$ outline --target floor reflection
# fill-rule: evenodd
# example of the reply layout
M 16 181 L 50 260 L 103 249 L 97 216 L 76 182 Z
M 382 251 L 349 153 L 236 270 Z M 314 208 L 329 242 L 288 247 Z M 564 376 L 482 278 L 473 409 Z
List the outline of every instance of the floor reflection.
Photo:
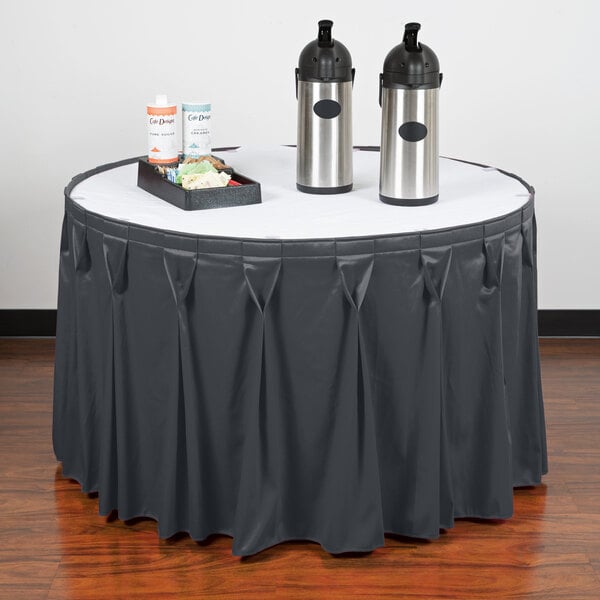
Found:
M 304 542 L 284 543 L 242 560 L 231 555 L 231 538 L 217 535 L 196 543 L 186 534 L 180 533 L 167 540 L 158 539 L 156 522 L 148 517 L 121 522 L 115 510 L 106 517 L 98 516 L 98 494 L 83 494 L 77 482 L 64 478 L 58 466 L 55 478 L 55 497 L 63 554 L 63 558 L 55 586 L 62 589 L 68 597 L 94 597 L 99 584 L 105 594 L 125 598 L 124 589 L 156 595 L 177 592 L 182 594 L 225 593 L 243 589 L 262 590 L 287 584 L 311 597 L 327 597 L 327 585 L 357 585 L 367 590 L 374 584 L 380 589 L 385 576 L 385 589 L 417 589 L 425 596 L 455 594 L 460 597 L 507 594 L 524 595 L 544 588 L 539 570 L 533 568 L 547 561 L 547 548 L 544 537 L 547 526 L 541 517 L 549 507 L 561 507 L 560 493 L 553 501 L 547 485 L 516 489 L 514 494 L 515 514 L 510 520 L 458 519 L 454 528 L 442 532 L 438 540 L 427 541 L 391 534 L 386 536 L 386 547 L 372 552 L 330 556 L 316 544 Z M 293 575 L 301 563 L 303 575 Z

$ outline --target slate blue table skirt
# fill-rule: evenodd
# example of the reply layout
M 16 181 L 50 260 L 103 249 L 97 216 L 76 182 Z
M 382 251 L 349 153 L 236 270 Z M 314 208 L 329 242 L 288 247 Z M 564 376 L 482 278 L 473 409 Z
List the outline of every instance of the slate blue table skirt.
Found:
M 199 541 L 216 532 L 232 536 L 235 555 L 249 555 L 288 539 L 314 540 L 330 553 L 370 550 L 384 545 L 384 533 L 435 539 L 459 517 L 506 519 L 513 514 L 513 487 L 539 484 L 547 466 L 536 318 L 536 237 L 532 188 L 524 208 L 494 221 L 442 231 L 345 240 L 253 241 L 174 234 L 114 221 L 84 210 L 67 196 L 61 246 L 53 429 L 54 449 L 65 476 L 79 481 L 84 492 L 98 492 L 100 515 L 116 510 L 121 520 L 148 515 L 158 521 L 158 534 L 165 538 L 182 531 Z

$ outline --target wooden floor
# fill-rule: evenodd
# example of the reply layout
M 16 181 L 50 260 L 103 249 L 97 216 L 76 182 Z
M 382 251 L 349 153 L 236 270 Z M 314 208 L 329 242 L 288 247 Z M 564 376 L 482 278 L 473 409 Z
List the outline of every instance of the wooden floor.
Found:
M 369 554 L 333 557 L 312 543 L 285 543 L 244 560 L 231 556 L 231 539 L 220 536 L 199 545 L 184 535 L 167 541 L 158 539 L 155 522 L 147 519 L 127 523 L 98 516 L 98 499 L 81 493 L 79 485 L 62 477 L 51 447 L 51 416 L 54 340 L 5 340 L 0 340 L 0 599 L 70 598 L 79 599 L 144 598 L 361 598 L 407 597 L 444 598 L 600 598 L 600 340 L 541 340 L 550 470 L 541 487 L 515 490 L 515 518 L 502 522 L 460 520 L 437 541 L 425 542 L 402 538 L 387 538 L 385 547 Z

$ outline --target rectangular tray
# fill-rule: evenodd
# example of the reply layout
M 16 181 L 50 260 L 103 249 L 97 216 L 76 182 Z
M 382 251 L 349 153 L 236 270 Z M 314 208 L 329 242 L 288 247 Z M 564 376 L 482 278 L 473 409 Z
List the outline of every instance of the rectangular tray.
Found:
M 193 190 L 186 190 L 163 177 L 155 171 L 155 165 L 148 162 L 146 158 L 139 158 L 138 163 L 138 176 L 137 185 L 146 191 L 184 210 L 198 210 L 249 205 L 261 203 L 261 191 L 259 183 L 233 170 L 232 178 L 243 185 Z

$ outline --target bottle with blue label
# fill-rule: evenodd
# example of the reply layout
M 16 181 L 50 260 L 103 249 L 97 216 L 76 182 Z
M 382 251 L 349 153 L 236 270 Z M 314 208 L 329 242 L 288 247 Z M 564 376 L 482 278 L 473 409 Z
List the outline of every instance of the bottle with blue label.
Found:
M 195 158 L 211 154 L 211 104 L 208 102 L 182 102 L 182 109 L 183 135 L 182 137 L 184 158 Z

